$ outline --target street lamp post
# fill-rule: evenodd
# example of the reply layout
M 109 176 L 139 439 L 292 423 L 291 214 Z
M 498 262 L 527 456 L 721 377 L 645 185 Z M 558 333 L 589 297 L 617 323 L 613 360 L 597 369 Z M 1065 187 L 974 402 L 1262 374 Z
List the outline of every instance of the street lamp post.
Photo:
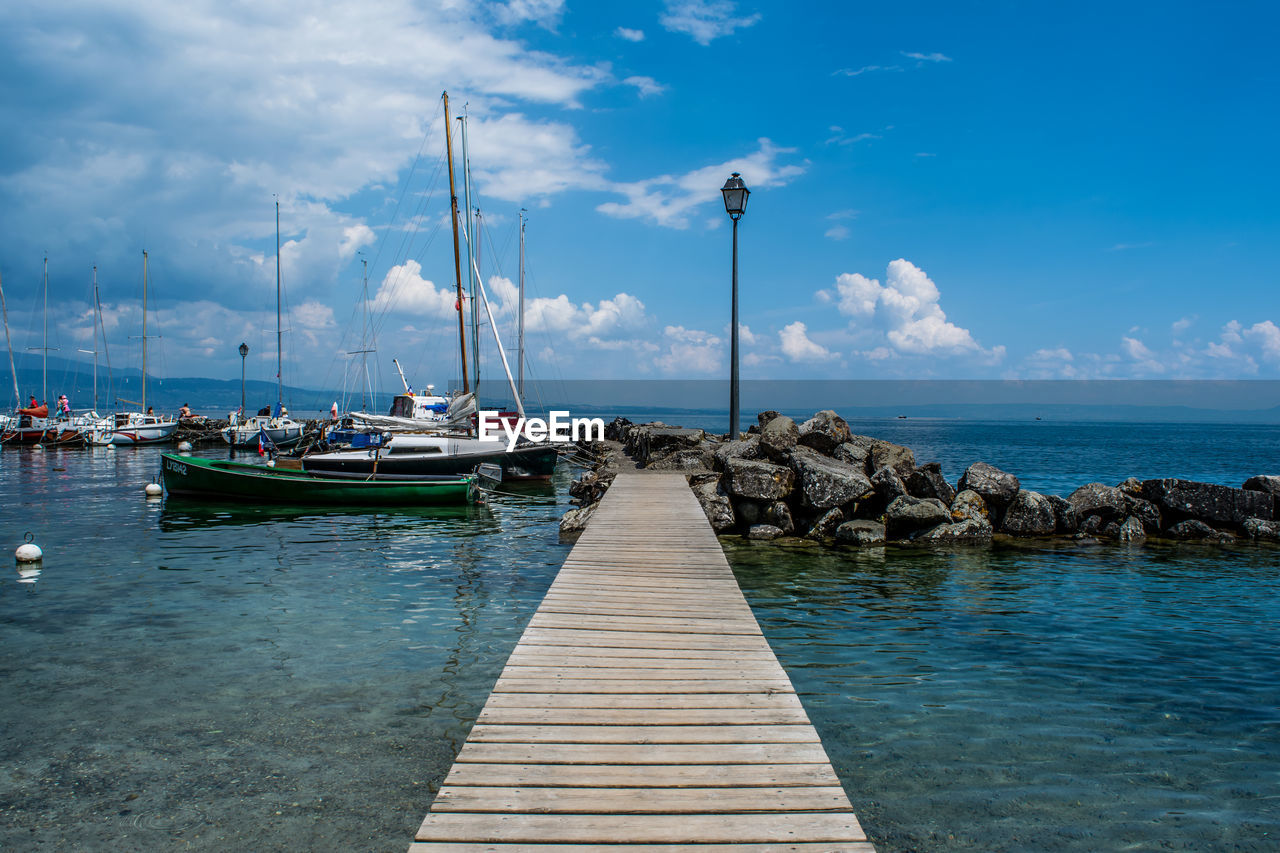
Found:
M 744 214 L 749 192 L 738 172 L 734 172 L 722 188 L 725 208 L 733 223 L 732 252 L 732 290 L 731 335 L 730 410 L 730 440 L 737 440 L 739 433 L 739 410 L 738 343 L 739 332 L 738 313 L 738 222 Z
M 246 402 L 245 387 L 245 362 L 249 349 L 248 345 L 243 342 L 239 346 L 238 350 L 242 360 L 242 389 L 241 412 L 243 415 Z

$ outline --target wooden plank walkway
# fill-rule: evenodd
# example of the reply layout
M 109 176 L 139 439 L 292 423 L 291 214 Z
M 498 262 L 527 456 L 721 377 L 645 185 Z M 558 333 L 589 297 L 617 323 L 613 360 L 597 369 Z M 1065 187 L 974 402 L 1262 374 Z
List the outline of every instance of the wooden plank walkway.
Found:
M 502 851 L 578 851 L 600 848 L 634 851 L 813 851 L 874 853 L 788 678 L 759 629 L 700 506 L 680 474 L 623 473 L 615 480 L 522 636 L 410 847 L 411 853 Z

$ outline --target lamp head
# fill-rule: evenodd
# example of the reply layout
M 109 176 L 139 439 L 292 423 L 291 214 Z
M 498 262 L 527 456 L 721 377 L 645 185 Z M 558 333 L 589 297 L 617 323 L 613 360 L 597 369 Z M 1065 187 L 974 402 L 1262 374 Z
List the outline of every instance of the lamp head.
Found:
M 744 215 L 747 202 L 750 192 L 741 178 L 739 173 L 734 172 L 722 188 L 722 192 L 726 211 L 731 218 L 735 220 Z

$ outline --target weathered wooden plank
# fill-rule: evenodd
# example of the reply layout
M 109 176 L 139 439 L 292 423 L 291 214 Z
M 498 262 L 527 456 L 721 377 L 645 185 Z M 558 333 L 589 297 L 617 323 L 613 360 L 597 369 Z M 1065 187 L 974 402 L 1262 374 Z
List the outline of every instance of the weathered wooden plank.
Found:
M 495 692 L 518 693 L 544 693 L 561 691 L 572 693 L 628 693 L 651 692 L 678 693 L 743 693 L 794 692 L 789 680 L 760 678 L 747 679 L 689 680 L 674 678 L 666 680 L 647 680 L 640 682 L 633 680 L 585 679 L 538 679 L 504 678 L 495 688 Z
M 745 813 L 799 811 L 851 811 L 850 803 L 840 786 L 812 787 L 695 788 L 625 788 L 483 787 L 445 785 L 440 789 L 432 805 L 432 812 L 523 812 L 527 813 L 622 814 Z
M 624 694 L 594 693 L 573 693 L 557 691 L 540 693 L 492 693 L 484 707 L 489 708 L 523 707 L 528 708 L 601 708 L 630 709 L 761 708 L 801 708 L 799 700 L 793 692 L 758 693 L 642 693 Z
M 482 743 L 467 741 L 456 759 L 461 762 L 502 763 L 595 764 L 684 764 L 812 763 L 827 761 L 827 756 L 819 743 L 757 744 L 542 744 Z
M 817 733 L 810 724 L 778 725 L 670 725 L 548 725 L 486 724 L 476 723 L 468 737 L 469 741 L 479 743 L 516 743 L 637 744 L 680 743 L 685 744 L 746 743 L 818 743 Z
M 756 622 L 745 618 L 723 619 L 670 618 L 635 616 L 591 616 L 587 615 L 546 613 L 539 611 L 530 619 L 529 628 L 554 628 L 657 631 L 673 633 L 704 633 L 718 635 L 734 634 L 759 636 L 761 632 Z
M 731 679 L 758 680 L 762 679 L 781 680 L 787 676 L 778 664 L 747 667 L 734 666 L 694 669 L 683 668 L 678 671 L 654 668 L 584 667 L 553 667 L 513 665 L 509 664 L 501 673 L 497 689 L 501 690 L 505 679 L 621 679 L 638 680 L 655 679 L 669 681 L 673 679 L 690 680 L 718 680 Z
M 783 842 L 740 844 L 609 844 L 606 849 L 618 853 L 875 853 L 875 847 L 869 842 L 848 842 L 802 843 Z M 482 842 L 476 843 L 441 842 L 413 842 L 408 853 L 525 853 L 585 853 L 584 846 L 577 844 L 559 844 Z
M 775 662 L 775 656 L 766 649 L 747 650 L 699 649 L 672 650 L 667 649 L 602 647 L 584 648 L 522 644 L 516 648 L 508 662 L 513 665 L 525 661 L 549 661 L 555 663 L 571 660 L 589 661 L 588 665 L 659 666 L 705 666 L 720 662 Z
M 479 715 L 477 723 L 505 724 L 662 725 L 713 725 L 728 727 L 740 725 L 806 724 L 810 721 L 803 709 L 798 707 L 771 709 L 747 708 L 672 709 L 588 708 L 504 708 L 486 705 Z
M 852 812 L 713 815 L 559 815 L 432 813 L 427 815 L 416 836 L 417 840 L 505 841 L 526 842 L 567 842 L 583 844 L 609 844 L 618 842 L 669 843 L 804 841 L 811 842 L 865 840 L 865 835 Z
M 830 765 L 826 763 L 767 764 L 621 765 L 598 764 L 592 765 L 489 763 L 455 763 L 444 781 L 446 785 L 527 787 L 532 786 L 568 787 L 706 787 L 729 788 L 794 786 L 831 786 L 840 784 Z

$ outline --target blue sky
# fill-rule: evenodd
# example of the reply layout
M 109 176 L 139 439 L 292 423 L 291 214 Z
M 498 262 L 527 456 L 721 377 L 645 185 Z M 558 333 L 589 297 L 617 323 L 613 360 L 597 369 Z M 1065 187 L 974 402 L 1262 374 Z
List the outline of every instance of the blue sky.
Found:
M 419 385 L 457 376 L 456 332 L 439 92 L 448 88 L 455 115 L 466 103 L 476 199 L 484 214 L 482 270 L 511 345 L 517 211 L 528 209 L 528 370 L 540 378 L 713 378 L 727 373 L 730 231 L 717 188 L 736 170 L 754 192 L 740 230 L 744 378 L 1275 378 L 1280 375 L 1277 113 L 1276 13 L 1269 4 L 1081 3 L 1068 10 L 1036 4 L 857 4 L 679 0 L 626 4 L 515 0 L 505 3 L 162 3 L 134 3 L 12 2 L 1 8 L 0 267 L 17 349 L 38 345 L 41 259 L 49 253 L 52 323 L 61 355 L 91 346 L 90 275 L 97 263 L 113 366 L 138 367 L 142 249 L 150 251 L 155 373 L 235 378 L 241 339 L 251 344 L 250 378 L 274 378 L 274 196 L 281 200 L 287 309 L 285 381 L 314 388 L 350 385 L 361 336 L 361 262 L 368 260 L 380 387 L 389 387 L 394 355 Z

